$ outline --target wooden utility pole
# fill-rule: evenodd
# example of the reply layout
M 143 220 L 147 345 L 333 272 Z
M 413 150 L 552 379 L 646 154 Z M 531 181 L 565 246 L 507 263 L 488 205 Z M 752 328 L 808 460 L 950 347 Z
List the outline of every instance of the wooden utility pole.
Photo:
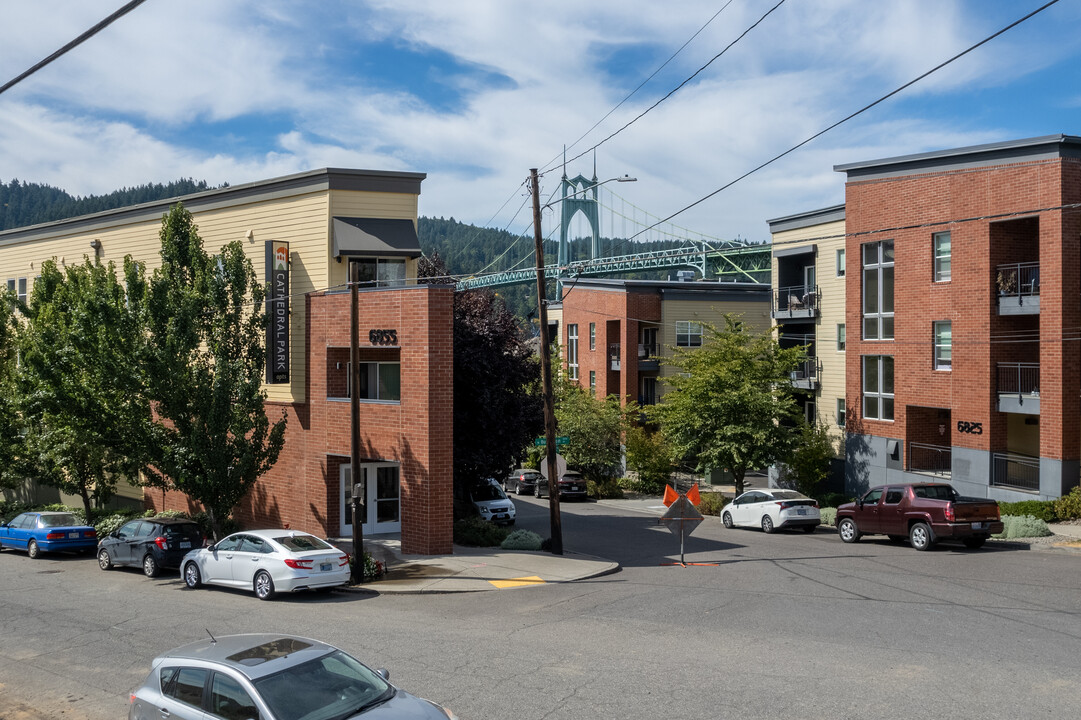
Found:
M 551 368 L 546 301 L 546 284 L 542 243 L 542 235 L 538 172 L 535 168 L 530 170 L 533 201 L 533 210 L 537 279 L 537 292 L 539 321 L 540 325 L 539 332 L 546 443 L 547 473 L 549 495 L 551 534 L 551 550 L 553 554 L 563 555 L 556 456 L 556 426 Z
M 359 263 L 349 262 L 350 304 L 350 366 L 349 371 L 351 434 L 351 477 L 353 552 L 355 561 L 352 572 L 353 582 L 364 583 L 365 567 L 361 510 L 366 508 L 365 497 L 366 488 L 362 478 L 361 458 L 359 390 L 360 386 L 358 295 L 359 271 Z

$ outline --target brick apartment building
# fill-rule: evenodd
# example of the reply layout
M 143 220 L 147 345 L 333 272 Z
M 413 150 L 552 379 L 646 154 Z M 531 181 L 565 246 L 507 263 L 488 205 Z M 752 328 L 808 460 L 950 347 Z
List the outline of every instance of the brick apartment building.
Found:
M 846 175 L 846 300 L 847 490 L 852 493 L 882 483 L 946 476 L 962 494 L 1005 500 L 1058 497 L 1077 484 L 1081 454 L 1081 176 L 1081 137 L 1057 135 L 835 166 Z
M 288 526 L 327 537 L 350 536 L 350 423 L 348 378 L 349 352 L 349 295 L 345 291 L 350 263 L 359 263 L 362 278 L 370 281 L 360 293 L 359 324 L 361 343 L 361 441 L 367 493 L 363 533 L 400 533 L 405 553 L 442 554 L 452 551 L 453 407 L 453 287 L 416 284 L 416 265 L 420 252 L 416 231 L 418 199 L 424 174 L 340 169 L 325 169 L 179 197 L 194 217 L 206 250 L 212 254 L 229 241 L 242 240 L 258 276 L 266 272 L 267 242 L 288 244 L 281 257 L 288 262 L 290 295 L 287 370 L 284 382 L 266 384 L 268 415 L 275 420 L 284 408 L 288 421 L 285 446 L 277 464 L 257 484 L 234 514 L 245 526 Z M 0 233 L 0 279 L 20 296 L 29 295 L 42 261 L 54 257 L 60 267 L 92 257 L 121 264 L 126 254 L 145 264 L 149 272 L 160 265 L 159 225 L 175 198 Z M 130 500 L 154 509 L 199 510 L 187 496 L 121 484 Z M 62 498 L 41 496 L 48 488 L 27 488 L 41 502 Z

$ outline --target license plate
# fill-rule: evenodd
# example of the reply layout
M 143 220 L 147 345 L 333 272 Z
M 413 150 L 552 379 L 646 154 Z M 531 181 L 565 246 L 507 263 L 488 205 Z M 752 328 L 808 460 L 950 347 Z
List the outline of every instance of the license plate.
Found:
M 191 547 L 191 542 L 189 541 L 181 541 L 180 544 L 180 548 L 183 549 L 190 549 Z
M 985 523 L 979 522 L 972 522 L 971 524 L 971 528 L 975 530 L 985 529 Z
M 80 533 L 78 532 L 69 532 L 68 535 L 69 538 L 78 538 L 80 537 Z
M 573 484 L 570 488 L 571 491 L 578 491 L 578 486 L 574 485 Z
M 321 563 L 320 568 L 321 571 L 325 572 L 329 572 L 332 568 L 332 564 L 330 563 Z
M 800 508 L 796 510 L 796 514 L 799 515 L 804 515 L 806 514 L 806 510 L 802 508 Z

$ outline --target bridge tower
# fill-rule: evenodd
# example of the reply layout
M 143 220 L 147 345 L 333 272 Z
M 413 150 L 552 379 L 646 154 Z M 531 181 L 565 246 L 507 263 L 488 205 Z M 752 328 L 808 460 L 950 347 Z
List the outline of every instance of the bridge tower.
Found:
M 569 241 L 568 237 L 570 222 L 580 210 L 590 224 L 592 235 L 590 259 L 595 259 L 600 255 L 599 240 L 599 207 L 598 194 L 599 190 L 595 162 L 594 164 L 594 177 L 590 180 L 580 174 L 570 180 L 567 176 L 565 164 L 561 182 L 562 193 L 560 239 L 557 262 L 561 272 L 569 263 Z

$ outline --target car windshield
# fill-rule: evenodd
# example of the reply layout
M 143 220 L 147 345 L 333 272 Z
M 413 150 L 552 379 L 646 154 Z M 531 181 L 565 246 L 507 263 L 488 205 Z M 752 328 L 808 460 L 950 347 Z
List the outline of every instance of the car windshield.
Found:
M 292 535 L 273 538 L 277 543 L 292 551 L 302 552 L 316 550 L 321 550 L 332 549 L 331 545 L 314 536 L 306 535 Z
M 278 720 L 336 720 L 349 717 L 370 705 L 389 698 L 393 693 L 393 688 L 381 677 L 343 651 L 335 651 L 323 657 L 288 668 L 279 672 L 253 681 L 255 687 Z
M 43 515 L 39 516 L 40 525 L 43 527 L 61 527 L 83 525 L 78 521 L 74 515 L 66 513 L 58 514 Z
M 946 485 L 926 485 L 922 486 L 915 486 L 913 489 L 916 497 L 941 500 L 956 500 L 958 496 L 952 486 Z
M 497 485 L 493 484 L 488 484 L 475 487 L 472 492 L 473 501 L 484 501 L 505 499 L 506 495 L 502 489 Z

